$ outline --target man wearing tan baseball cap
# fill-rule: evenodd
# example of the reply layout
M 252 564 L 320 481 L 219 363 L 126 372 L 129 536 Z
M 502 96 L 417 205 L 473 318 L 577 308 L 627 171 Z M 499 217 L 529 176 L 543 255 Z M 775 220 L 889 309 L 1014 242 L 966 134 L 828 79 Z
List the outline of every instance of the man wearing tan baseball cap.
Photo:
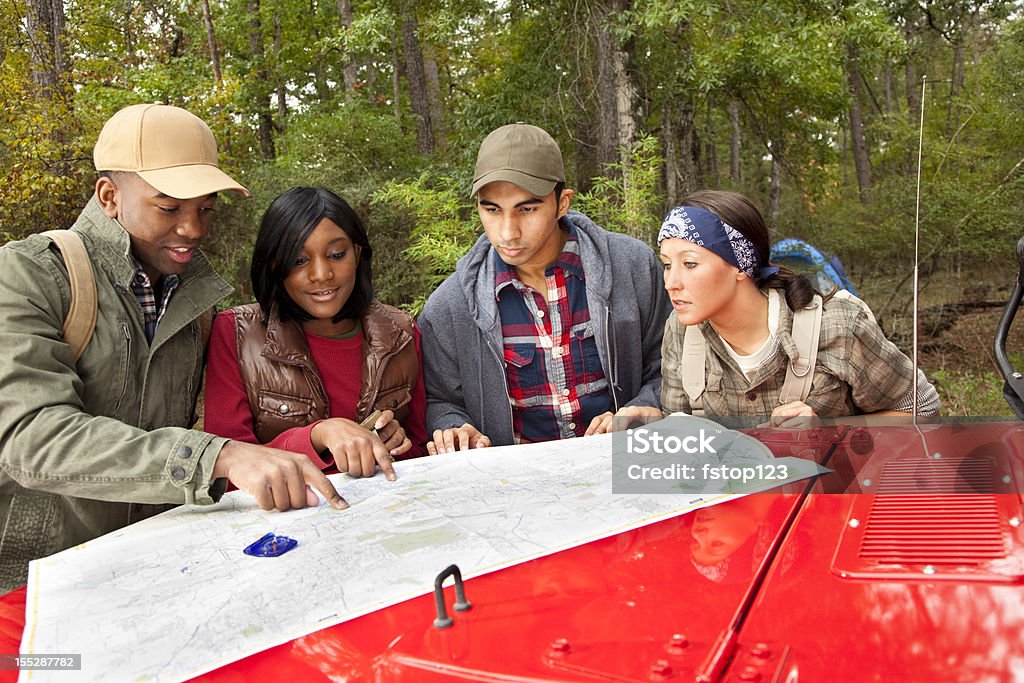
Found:
M 235 191 L 248 198 L 250 192 L 219 168 L 216 142 L 210 129 L 201 119 L 181 108 L 159 104 L 140 104 L 122 108 L 104 124 L 94 148 L 94 161 L 97 171 L 132 172 L 161 192 L 180 199 L 188 199 L 228 190 Z
M 431 453 L 574 437 L 610 431 L 613 415 L 660 417 L 660 351 L 664 323 L 672 310 L 661 282 L 660 266 L 651 247 L 627 235 L 606 231 L 581 213 L 569 209 L 575 192 L 567 188 L 561 150 L 545 130 L 522 122 L 497 128 L 483 140 L 478 154 L 471 192 L 485 233 L 458 263 L 455 271 L 429 298 L 420 317 L 427 407 L 427 427 L 434 432 L 427 448 Z
M 71 229 L 85 247 L 82 265 L 96 293 L 96 315 L 90 338 L 79 358 L 65 340 L 63 326 L 74 303 L 67 266 L 73 254 L 62 254 L 49 235 L 36 235 L 0 247 L 0 344 L 4 349 L 0 364 L 0 527 L 0 592 L 25 583 L 28 562 L 91 539 L 167 508 L 168 504 L 215 502 L 226 489 L 226 479 L 254 495 L 262 508 L 283 510 L 317 503 L 316 488 L 338 510 L 347 506 L 326 477 L 303 455 L 225 439 L 191 429 L 203 374 L 203 357 L 213 306 L 232 290 L 212 269 L 198 246 L 210 230 L 218 193 L 229 190 L 248 197 L 248 191 L 219 168 L 214 135 L 202 120 L 180 108 L 155 103 L 122 108 L 105 124 L 93 152 L 99 176 L 93 196 Z

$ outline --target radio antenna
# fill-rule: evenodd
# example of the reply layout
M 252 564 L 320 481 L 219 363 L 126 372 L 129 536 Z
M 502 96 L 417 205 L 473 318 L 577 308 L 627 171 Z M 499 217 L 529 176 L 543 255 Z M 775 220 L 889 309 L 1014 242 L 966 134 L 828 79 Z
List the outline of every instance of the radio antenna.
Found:
M 913 291 L 913 338 L 912 342 L 913 364 L 912 424 L 916 426 L 918 422 L 918 361 L 918 321 L 919 265 L 920 219 L 924 120 L 927 75 L 923 75 L 921 81 L 920 119 L 919 126 L 919 144 L 917 164 L 916 195 L 914 238 Z

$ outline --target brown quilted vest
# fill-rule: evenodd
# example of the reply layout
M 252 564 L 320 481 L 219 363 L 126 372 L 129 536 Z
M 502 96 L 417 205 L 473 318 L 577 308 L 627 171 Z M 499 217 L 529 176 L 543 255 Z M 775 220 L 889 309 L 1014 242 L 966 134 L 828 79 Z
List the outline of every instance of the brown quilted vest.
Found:
M 261 443 L 267 443 L 287 429 L 304 426 L 330 416 L 327 397 L 300 324 L 294 321 L 281 322 L 274 309 L 266 326 L 262 321 L 262 310 L 257 303 L 233 308 L 239 368 L 254 419 L 255 434 Z M 419 377 L 412 318 L 402 311 L 374 300 L 361 320 L 364 340 L 361 387 L 356 409 L 356 421 L 362 421 L 375 409 L 391 409 L 401 423 L 408 415 L 408 404 Z

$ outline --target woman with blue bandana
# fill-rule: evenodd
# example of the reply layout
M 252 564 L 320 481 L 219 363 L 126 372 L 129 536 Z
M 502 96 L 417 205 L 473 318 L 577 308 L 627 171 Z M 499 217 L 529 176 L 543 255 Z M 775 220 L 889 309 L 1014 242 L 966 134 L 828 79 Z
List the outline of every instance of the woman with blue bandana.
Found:
M 919 371 L 915 379 L 912 361 L 884 336 L 866 305 L 844 292 L 844 296 L 816 292 L 808 279 L 784 268 L 769 266 L 769 234 L 759 210 L 743 195 L 723 191 L 702 191 L 692 194 L 666 216 L 658 238 L 665 285 L 675 312 L 666 323 L 662 352 L 662 409 L 718 416 L 761 416 L 777 426 L 796 423 L 794 418 L 844 416 L 860 414 L 908 415 L 913 408 L 914 381 L 918 384 L 918 414 L 938 414 L 939 400 L 935 390 Z

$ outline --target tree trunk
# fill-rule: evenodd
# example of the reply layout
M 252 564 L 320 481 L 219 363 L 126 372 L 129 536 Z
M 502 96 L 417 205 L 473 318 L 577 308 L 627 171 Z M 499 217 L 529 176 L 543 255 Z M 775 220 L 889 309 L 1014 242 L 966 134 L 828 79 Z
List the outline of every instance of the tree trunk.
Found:
M 905 20 L 904 31 L 905 40 L 908 46 L 908 53 L 905 68 L 905 78 L 906 96 L 908 108 L 908 119 L 912 126 L 916 127 L 919 121 L 920 107 L 918 95 L 919 82 L 913 51 L 911 46 L 913 38 L 913 23 L 908 16 Z
M 181 56 L 181 52 L 184 40 L 184 32 L 179 27 L 173 27 L 171 43 L 168 49 L 168 55 L 170 59 L 175 59 Z
M 219 84 L 223 81 L 220 63 L 220 59 L 209 0 L 202 0 L 202 5 L 203 17 L 207 40 L 208 49 L 215 83 Z
M 674 115 L 674 102 L 667 98 L 663 105 L 663 117 L 662 140 L 665 158 L 665 177 L 666 199 L 669 206 L 676 206 L 683 196 L 680 190 L 680 183 L 681 171 L 679 165 L 679 155 L 677 145 L 676 117 Z
M 695 113 L 695 108 L 692 102 L 684 96 L 680 100 L 678 109 L 679 121 L 680 160 L 679 173 L 680 177 L 681 193 L 685 196 L 698 189 L 697 169 L 695 164 L 696 154 L 696 133 L 694 121 Z
M 848 50 L 847 72 L 848 82 L 851 98 L 849 113 L 850 132 L 860 201 L 866 205 L 869 201 L 869 194 L 872 182 L 868 150 L 864 132 L 861 103 L 861 85 L 856 52 L 851 46 Z
M 398 50 L 398 36 L 396 34 L 392 36 L 391 46 L 392 72 L 392 110 L 394 118 L 401 124 L 401 83 L 402 65 Z
M 432 154 L 436 149 L 427 90 L 424 56 L 418 38 L 418 23 L 415 4 L 406 1 L 402 7 L 401 27 L 405 58 L 405 63 L 411 108 L 418 119 L 416 124 L 418 151 L 422 154 Z
M 770 171 L 770 178 L 768 216 L 768 225 L 770 230 L 774 230 L 777 225 L 780 213 L 782 180 L 782 166 L 778 159 L 781 153 L 781 146 L 777 144 L 772 144 L 772 155 Z
M 258 137 L 262 156 L 266 159 L 273 159 L 276 155 L 273 136 L 273 120 L 270 108 L 269 75 L 267 71 L 260 13 L 260 0 L 247 0 L 247 12 L 249 16 L 249 44 L 251 57 L 255 67 L 254 71 L 255 105 L 258 122 Z
M 346 47 L 343 56 L 343 73 L 344 89 L 347 97 L 356 91 L 357 73 L 357 65 L 348 48 L 346 35 Z M 341 26 L 347 33 L 352 27 L 354 18 L 351 0 L 338 0 L 338 9 Z
M 286 87 L 283 79 L 279 78 L 276 88 L 277 112 L 277 117 L 274 123 L 274 129 L 281 133 L 286 131 L 287 107 L 286 98 L 287 96 Z M 273 47 L 275 58 L 280 55 L 282 47 L 282 28 L 279 14 L 275 14 L 274 19 L 274 36 Z
M 730 179 L 734 186 L 738 186 L 741 181 L 741 159 L 740 155 L 741 145 L 740 112 L 739 101 L 734 99 L 730 101 L 728 110 L 729 114 L 731 132 L 730 133 Z
M 140 60 L 136 53 L 134 35 L 132 30 L 135 22 L 132 16 L 131 5 L 127 5 L 127 9 L 123 12 L 123 32 L 125 47 L 124 53 L 125 55 L 125 61 L 129 66 L 134 67 L 138 65 Z
M 964 65 L 964 48 L 962 43 L 955 43 L 953 47 L 953 53 L 951 67 L 951 74 L 949 94 L 949 102 L 947 110 L 946 131 L 946 137 L 950 138 L 959 126 L 959 107 L 956 100 L 962 88 Z
M 613 32 L 614 21 L 630 10 L 631 4 L 628 0 L 603 0 L 597 4 L 593 17 L 598 59 L 597 89 L 599 112 L 598 162 L 603 165 L 617 163 L 624 167 L 629 164 L 630 154 L 637 135 L 637 88 L 628 70 L 629 56 L 627 49 Z
M 883 68 L 883 72 L 884 112 L 887 118 L 892 114 L 894 106 L 894 100 L 892 95 L 893 85 L 893 78 L 891 65 L 887 62 Z
M 851 183 L 849 175 L 849 146 L 848 142 L 849 136 L 849 130 L 841 129 L 839 139 L 839 151 L 840 165 L 842 172 L 842 185 L 843 189 L 851 187 Z
M 317 98 L 321 103 L 325 103 L 332 99 L 333 92 L 324 75 L 324 61 L 323 57 L 317 57 L 310 66 L 313 84 L 317 94 Z M 314 44 L 319 44 L 321 39 L 321 33 L 315 22 L 311 22 L 310 29 L 312 40 Z M 307 10 L 310 17 L 314 17 L 318 14 L 317 0 L 308 0 L 308 5 Z
M 703 138 L 706 151 L 705 157 L 707 166 L 701 176 L 704 180 L 703 185 L 717 188 L 720 184 L 718 162 L 718 153 L 713 116 L 715 102 L 713 96 L 708 96 L 706 103 L 706 115 L 705 130 Z
M 31 63 L 31 76 L 41 99 L 51 101 L 64 96 L 64 87 L 68 66 L 66 50 L 65 21 L 64 6 L 62 0 L 28 0 L 26 24 L 28 34 Z
M 446 133 L 443 114 L 441 93 L 437 63 L 433 56 L 433 51 L 428 48 L 425 52 L 424 66 L 426 81 L 426 91 L 433 133 L 436 147 L 443 150 L 446 146 Z

